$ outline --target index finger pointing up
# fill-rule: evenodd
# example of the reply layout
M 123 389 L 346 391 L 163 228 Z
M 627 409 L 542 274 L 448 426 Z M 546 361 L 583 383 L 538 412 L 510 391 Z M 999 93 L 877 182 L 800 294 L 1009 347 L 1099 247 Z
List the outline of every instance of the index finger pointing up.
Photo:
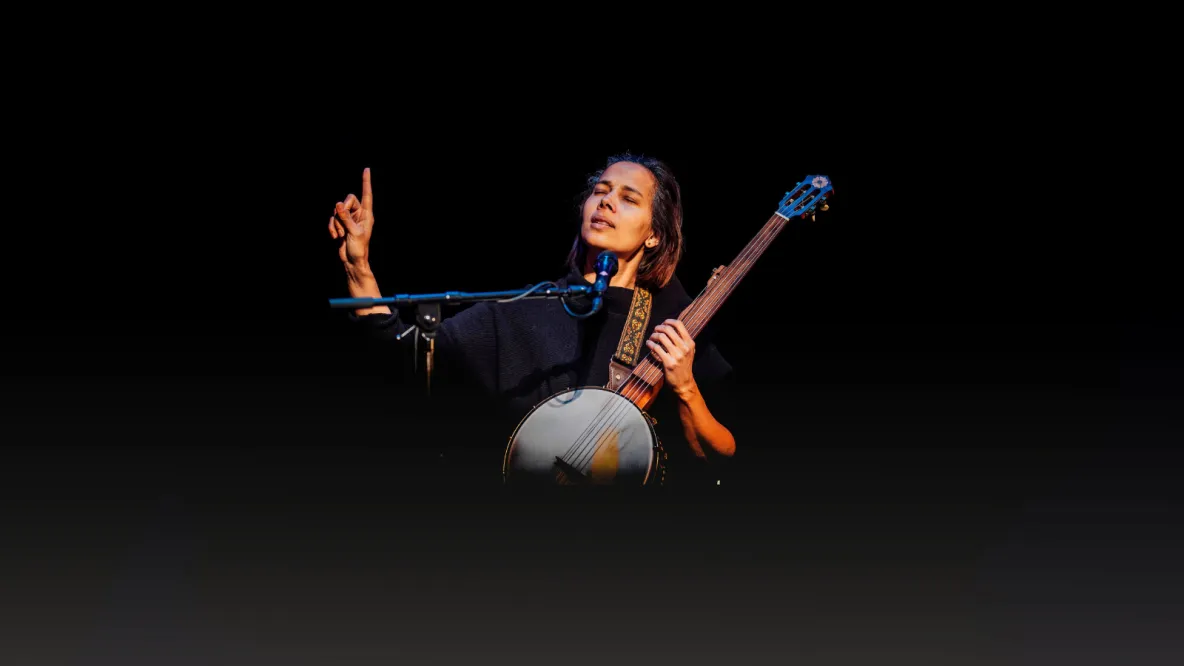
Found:
M 362 190 L 362 197 L 361 201 L 363 209 L 367 211 L 372 211 L 373 199 L 371 185 L 370 168 L 365 168 L 363 173 Z

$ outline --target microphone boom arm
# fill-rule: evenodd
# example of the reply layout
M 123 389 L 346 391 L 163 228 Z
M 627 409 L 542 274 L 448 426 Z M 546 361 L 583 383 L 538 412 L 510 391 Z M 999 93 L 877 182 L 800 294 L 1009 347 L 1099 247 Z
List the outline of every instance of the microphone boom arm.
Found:
M 417 309 L 416 325 L 403 332 L 400 337 L 418 328 L 420 335 L 429 343 L 426 361 L 428 389 L 430 395 L 431 375 L 434 364 L 434 344 L 436 332 L 442 321 L 441 305 L 449 303 L 466 303 L 492 301 L 504 303 L 518 300 L 560 298 L 565 310 L 570 316 L 580 319 L 590 317 L 601 309 L 609 278 L 616 273 L 618 261 L 615 254 L 606 250 L 598 255 L 595 265 L 597 276 L 594 285 L 570 285 L 562 288 L 550 281 L 537 283 L 524 289 L 483 292 L 471 292 L 453 291 L 419 294 L 403 294 L 387 297 L 358 297 L 329 299 L 329 307 L 337 309 L 361 309 L 380 305 L 397 306 L 416 305 Z M 592 308 L 586 313 L 577 313 L 568 306 L 567 297 L 592 295 Z
M 562 298 L 573 296 L 593 294 L 595 288 L 582 285 L 575 285 L 567 287 L 559 287 L 552 282 L 544 282 L 525 289 L 483 292 L 472 292 L 452 291 L 437 293 L 413 294 L 403 294 L 387 297 L 335 298 L 329 300 L 330 308 L 347 309 L 366 308 L 381 305 L 413 305 L 439 303 L 458 303 L 488 301 L 506 302 L 523 299 Z M 537 291 L 547 285 L 551 287 Z

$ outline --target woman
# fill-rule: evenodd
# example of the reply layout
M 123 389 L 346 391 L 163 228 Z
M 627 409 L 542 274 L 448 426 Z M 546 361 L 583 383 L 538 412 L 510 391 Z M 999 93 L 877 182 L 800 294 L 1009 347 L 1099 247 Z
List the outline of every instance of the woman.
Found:
M 649 412 L 658 418 L 657 428 L 670 457 L 671 479 L 707 478 L 691 471 L 694 467 L 716 479 L 714 466 L 735 453 L 735 436 L 714 415 L 705 397 L 704 384 L 716 385 L 730 374 L 731 368 L 711 342 L 697 344 L 677 316 L 692 301 L 674 274 L 683 251 L 682 206 L 679 185 L 667 165 L 653 158 L 626 154 L 609 157 L 605 167 L 591 176 L 581 197 L 580 228 L 568 256 L 569 274 L 556 281 L 558 285 L 594 283 L 594 258 L 605 249 L 618 256 L 618 268 L 610 281 L 601 312 L 586 319 L 572 317 L 556 299 L 521 300 L 507 303 L 479 303 L 443 320 L 437 334 L 435 352 L 438 367 L 450 366 L 445 374 L 497 398 L 509 422 L 517 422 L 534 406 L 568 387 L 606 385 L 610 364 L 638 286 L 653 294 L 646 344 L 663 366 L 664 386 Z M 365 169 L 360 200 L 352 194 L 337 204 L 328 226 L 331 237 L 341 240 L 338 254 L 345 268 L 350 297 L 382 297 L 368 260 L 368 246 L 375 223 L 370 171 Z M 413 336 L 398 337 L 407 327 L 388 306 L 355 310 L 353 317 L 378 339 L 411 344 Z M 673 412 L 682 428 L 671 432 L 659 414 Z M 503 443 L 510 430 L 489 439 Z M 669 441 L 681 434 L 681 445 Z

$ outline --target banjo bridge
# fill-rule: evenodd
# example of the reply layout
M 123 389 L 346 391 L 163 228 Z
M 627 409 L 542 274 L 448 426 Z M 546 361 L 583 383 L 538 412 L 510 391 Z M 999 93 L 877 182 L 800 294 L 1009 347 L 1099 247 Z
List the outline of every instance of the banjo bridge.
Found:
M 561 456 L 555 456 L 555 464 L 564 475 L 567 478 L 578 482 L 585 483 L 587 480 L 586 476 L 573 466 L 565 461 Z

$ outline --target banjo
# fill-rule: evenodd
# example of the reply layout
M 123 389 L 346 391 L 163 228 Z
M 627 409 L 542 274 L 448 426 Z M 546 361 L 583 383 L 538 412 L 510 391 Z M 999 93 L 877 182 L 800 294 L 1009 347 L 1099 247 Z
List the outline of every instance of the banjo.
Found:
M 654 428 L 656 422 L 644 411 L 661 389 L 665 373 L 651 352 L 632 363 L 636 353 L 615 356 L 610 363 L 609 380 L 605 387 L 589 386 L 568 389 L 555 394 L 533 407 L 514 429 L 503 457 L 503 481 L 509 485 L 603 485 L 630 486 L 661 485 L 664 479 L 666 454 Z M 777 210 L 731 264 L 715 269 L 703 290 L 679 316 L 692 337 L 696 337 L 789 220 L 814 216 L 816 208 L 825 212 L 833 188 L 827 176 L 809 176 L 783 197 Z M 644 333 L 649 311 L 645 308 L 643 318 L 630 317 L 623 332 L 621 348 L 637 346 L 624 344 L 632 328 L 635 337 Z M 639 296 L 635 295 L 634 314 L 638 311 Z

